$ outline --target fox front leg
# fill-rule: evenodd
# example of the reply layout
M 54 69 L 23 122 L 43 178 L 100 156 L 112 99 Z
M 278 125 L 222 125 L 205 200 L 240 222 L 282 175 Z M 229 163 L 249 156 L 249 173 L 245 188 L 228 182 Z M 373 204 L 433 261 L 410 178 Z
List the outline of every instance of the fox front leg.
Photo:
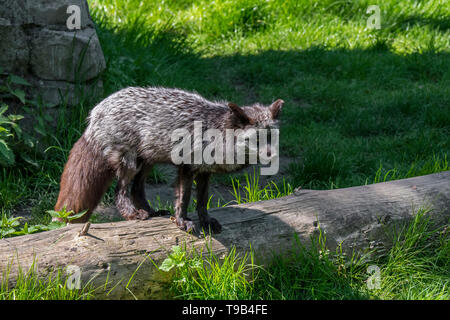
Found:
M 222 228 L 219 222 L 215 219 L 209 216 L 207 210 L 207 206 L 209 198 L 208 196 L 209 180 L 210 174 L 206 173 L 201 173 L 196 176 L 197 188 L 197 211 L 200 223 L 201 228 L 203 228 L 206 232 L 211 231 L 214 233 L 220 233 Z
M 191 220 L 187 218 L 187 211 L 190 200 L 191 194 L 192 185 L 194 176 L 191 170 L 188 166 L 180 166 L 178 170 L 178 175 L 176 185 L 175 215 L 175 222 L 178 227 L 183 230 L 188 232 L 195 231 L 195 225 Z

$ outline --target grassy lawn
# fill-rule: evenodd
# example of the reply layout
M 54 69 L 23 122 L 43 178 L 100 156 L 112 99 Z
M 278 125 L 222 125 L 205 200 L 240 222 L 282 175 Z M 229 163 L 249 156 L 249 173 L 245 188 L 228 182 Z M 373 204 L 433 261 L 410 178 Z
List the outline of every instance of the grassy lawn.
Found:
M 69 151 L 84 129 L 86 115 L 98 100 L 123 87 L 155 85 L 194 90 L 210 99 L 224 99 L 243 105 L 258 102 L 268 104 L 280 97 L 285 101 L 280 130 L 281 155 L 293 159 L 285 178 L 292 187 L 323 189 L 347 187 L 449 170 L 450 137 L 450 8 L 445 0 L 413 1 L 380 1 L 381 30 L 367 28 L 367 7 L 375 3 L 368 1 L 307 1 L 217 0 L 213 2 L 197 0 L 143 1 L 131 0 L 87 0 L 107 63 L 107 69 L 102 76 L 105 93 L 95 101 L 85 92 L 86 99 L 70 112 L 66 110 L 59 115 L 54 131 L 41 124 L 38 134 L 45 153 L 36 152 L 30 155 L 35 166 L 19 162 L 16 167 L 0 168 L 0 213 L 6 217 L 25 208 L 30 215 L 29 224 L 48 224 L 51 217 L 44 212 L 52 208 L 56 200 L 60 176 Z M 241 295 L 225 296 L 229 298 L 343 299 L 348 298 L 416 299 L 449 299 L 449 250 L 448 231 L 441 237 L 428 237 L 430 230 L 422 235 L 415 229 L 413 238 L 422 237 L 409 248 L 402 247 L 407 241 L 394 241 L 394 251 L 376 261 L 382 272 L 382 287 L 377 291 L 366 292 L 364 282 L 368 264 L 348 260 L 342 270 L 339 254 L 322 258 L 323 242 L 313 251 L 294 246 L 291 257 L 274 257 L 274 263 L 251 281 L 232 272 L 246 288 Z M 174 294 L 192 298 L 226 297 L 199 293 L 194 285 L 187 288 L 176 286 Z M 242 274 L 250 273 L 245 258 L 230 255 L 230 259 L 242 264 Z M 111 201 L 111 188 L 103 201 Z M 429 250 L 424 239 L 432 239 Z
M 450 32 L 448 20 L 450 9 L 440 1 L 415 2 L 407 1 L 384 1 L 380 4 L 382 29 L 378 30 L 367 29 L 367 1 L 321 1 L 313 5 L 306 1 L 166 1 L 162 4 L 150 2 L 109 0 L 90 2 L 92 14 L 99 27 L 98 32 L 108 63 L 105 85 L 108 93 L 129 85 L 160 85 L 195 90 L 209 98 L 227 99 L 243 105 L 255 102 L 269 103 L 278 97 L 287 101 L 282 115 L 281 138 L 282 153 L 298 160 L 289 169 L 293 184 L 311 188 L 347 187 L 372 182 L 380 165 L 386 172 L 394 168 L 405 175 L 412 165 L 419 167 L 434 159 L 444 160 L 450 149 L 449 129 L 450 121 Z

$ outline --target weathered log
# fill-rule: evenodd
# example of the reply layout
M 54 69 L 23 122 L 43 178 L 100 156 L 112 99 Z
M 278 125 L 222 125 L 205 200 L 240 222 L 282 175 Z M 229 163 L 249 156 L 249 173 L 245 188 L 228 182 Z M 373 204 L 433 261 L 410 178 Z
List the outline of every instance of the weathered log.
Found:
M 251 243 L 253 250 L 261 256 L 269 252 L 280 252 L 291 247 L 295 233 L 305 245 L 319 229 L 326 233 L 328 246 L 332 248 L 341 243 L 345 250 L 361 250 L 374 245 L 387 246 L 387 241 L 383 235 L 388 225 L 409 220 L 420 207 L 432 208 L 430 213 L 436 222 L 442 224 L 448 223 L 450 215 L 450 171 L 435 174 L 390 182 L 333 190 L 298 190 L 291 195 L 282 198 L 211 210 L 211 214 L 223 224 L 223 232 L 204 238 L 181 232 L 168 217 L 159 217 L 144 221 L 127 221 L 111 223 L 92 224 L 88 230 L 80 233 L 84 225 L 72 225 L 56 230 L 0 240 L 0 273 L 9 268 L 9 279 L 14 282 L 19 266 L 26 271 L 34 261 L 41 272 L 57 267 L 62 268 L 72 265 L 80 267 L 82 284 L 94 277 L 93 284 L 97 286 L 104 285 L 107 278 L 111 287 L 120 282 L 108 297 L 119 299 L 133 298 L 130 291 L 138 298 L 166 298 L 168 276 L 157 270 L 154 264 L 160 265 L 173 245 L 186 243 L 188 247 L 209 245 L 213 252 L 219 255 L 225 253 L 234 245 L 238 251 L 248 250 Z M 134 272 L 133 279 L 126 290 L 126 285 Z

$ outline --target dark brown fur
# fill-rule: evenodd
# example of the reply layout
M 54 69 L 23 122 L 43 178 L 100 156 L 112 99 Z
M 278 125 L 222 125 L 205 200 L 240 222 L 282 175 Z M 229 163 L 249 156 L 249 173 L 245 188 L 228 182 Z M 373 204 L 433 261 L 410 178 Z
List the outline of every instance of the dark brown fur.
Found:
M 102 154 L 87 142 L 83 135 L 74 145 L 70 153 L 61 178 L 60 187 L 60 191 L 57 202 L 54 208 L 57 211 L 61 211 L 65 205 L 67 211 L 72 210 L 76 213 L 87 209 L 87 213 L 79 219 L 71 221 L 76 223 L 80 223 L 88 221 L 93 210 L 95 209 L 106 190 L 110 185 L 114 177 L 114 171 L 106 165 L 106 161 L 103 158 Z

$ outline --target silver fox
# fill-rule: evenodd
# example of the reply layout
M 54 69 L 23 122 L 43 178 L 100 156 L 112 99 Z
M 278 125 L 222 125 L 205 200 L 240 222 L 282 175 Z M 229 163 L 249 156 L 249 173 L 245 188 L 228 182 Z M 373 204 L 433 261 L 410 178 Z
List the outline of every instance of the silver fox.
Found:
M 151 171 L 153 165 L 159 163 L 172 163 L 171 152 L 174 144 L 170 137 L 174 129 L 187 129 L 192 133 L 195 121 L 202 121 L 206 129 L 214 128 L 223 132 L 227 129 L 240 129 L 244 130 L 276 127 L 278 118 L 284 102 L 280 98 L 268 107 L 259 104 L 243 107 L 223 101 L 209 101 L 198 94 L 177 89 L 154 87 L 128 87 L 109 96 L 92 109 L 88 118 L 89 124 L 81 137 L 73 146 L 61 177 L 60 192 L 54 210 L 72 210 L 76 213 L 87 210 L 86 214 L 72 223 L 86 222 L 115 177 L 118 179 L 115 204 L 122 216 L 127 220 L 144 219 L 164 213 L 153 210 L 146 200 L 144 185 L 147 174 Z M 179 164 L 176 183 L 175 222 L 179 228 L 188 232 L 194 230 L 194 224 L 187 216 L 187 210 L 191 195 L 192 184 L 195 177 L 197 188 L 197 210 L 201 227 L 217 233 L 221 231 L 221 225 L 217 220 L 209 216 L 207 210 L 209 177 L 214 172 L 230 172 L 240 169 L 246 165 L 230 164 L 195 165 L 189 164 Z

